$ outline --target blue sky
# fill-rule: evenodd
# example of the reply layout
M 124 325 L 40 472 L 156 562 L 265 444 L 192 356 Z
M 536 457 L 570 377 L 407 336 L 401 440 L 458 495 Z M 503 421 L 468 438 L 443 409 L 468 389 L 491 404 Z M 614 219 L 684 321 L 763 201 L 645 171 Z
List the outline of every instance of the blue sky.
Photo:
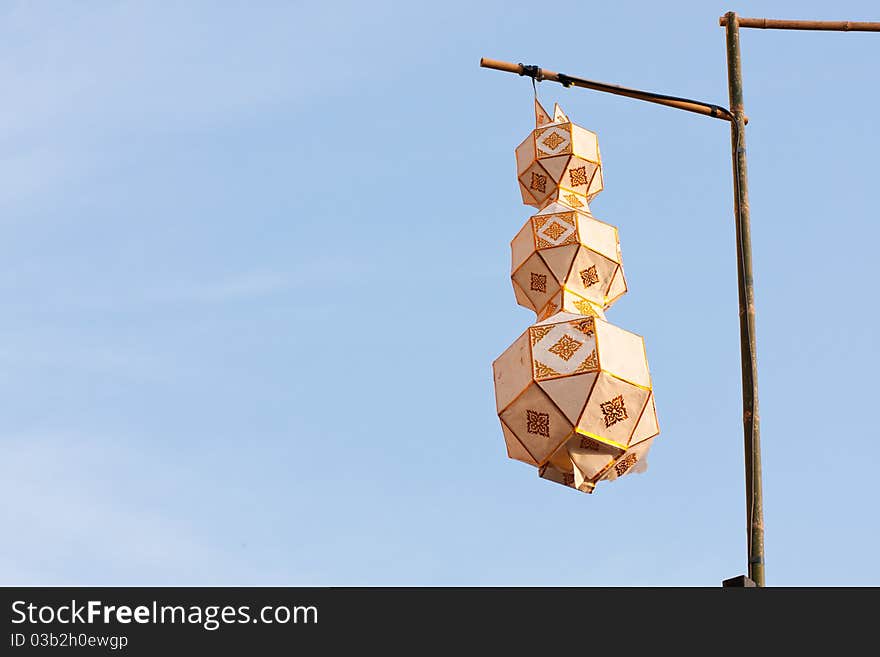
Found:
M 728 131 L 722 122 L 616 97 L 542 83 L 539 95 L 600 135 L 607 189 L 591 204 L 596 217 L 618 226 L 630 292 L 608 312 L 609 321 L 646 337 L 662 432 L 652 448 L 649 472 L 601 486 L 589 497 L 538 479 L 531 468 L 507 459 L 494 407 L 491 363 L 534 319 L 515 303 L 509 281 L 509 241 L 530 214 L 518 197 L 512 151 L 530 129 L 532 90 L 527 79 L 478 68 L 480 56 L 532 63 L 584 77 L 727 104 L 724 38 L 717 17 L 732 7 L 745 16 L 878 20 L 873 2 L 574 3 L 555 9 L 531 2 L 377 3 L 4 3 L 0 8 L 0 291 L 5 309 L 0 334 L 0 524 L 0 584 L 507 585 L 715 585 L 745 570 L 745 534 L 736 284 Z M 748 31 L 742 35 L 749 155 L 764 465 L 767 584 L 880 584 L 874 477 L 880 455 L 874 408 L 880 354 L 876 345 L 876 187 L 878 34 Z

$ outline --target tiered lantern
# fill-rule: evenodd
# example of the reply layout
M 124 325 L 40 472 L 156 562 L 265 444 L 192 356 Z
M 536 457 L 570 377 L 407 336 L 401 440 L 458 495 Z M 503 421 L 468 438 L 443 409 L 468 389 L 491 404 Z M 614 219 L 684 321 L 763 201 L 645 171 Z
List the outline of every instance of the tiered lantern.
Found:
M 539 476 L 590 494 L 597 483 L 646 469 L 646 454 L 659 430 L 643 338 L 606 322 L 604 311 L 627 291 L 616 228 L 593 217 L 588 204 L 604 187 L 597 135 L 570 122 L 557 104 L 551 117 L 535 100 L 536 128 L 516 150 L 517 174 L 524 203 L 539 208 L 512 240 L 512 283 L 518 303 L 536 312 L 538 320 L 493 363 L 497 409 L 509 457 L 537 467 Z

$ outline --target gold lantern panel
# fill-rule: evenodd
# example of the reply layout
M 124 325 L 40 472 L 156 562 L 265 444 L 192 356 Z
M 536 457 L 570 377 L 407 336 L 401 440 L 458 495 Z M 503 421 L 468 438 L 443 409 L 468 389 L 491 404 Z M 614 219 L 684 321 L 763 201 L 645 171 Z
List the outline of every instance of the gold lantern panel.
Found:
M 524 204 L 540 208 L 550 200 L 557 199 L 564 200 L 571 206 L 577 208 L 588 208 L 588 204 L 604 187 L 600 155 L 597 135 L 569 121 L 557 104 L 552 118 L 535 99 L 536 127 L 516 149 L 517 175 Z

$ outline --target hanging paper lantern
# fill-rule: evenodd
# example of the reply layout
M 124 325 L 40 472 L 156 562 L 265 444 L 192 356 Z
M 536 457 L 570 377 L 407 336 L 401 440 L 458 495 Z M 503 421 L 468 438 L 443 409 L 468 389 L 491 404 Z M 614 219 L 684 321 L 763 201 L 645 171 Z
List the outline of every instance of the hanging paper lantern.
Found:
M 557 198 L 563 200 L 572 208 L 585 208 L 588 202 L 604 188 L 597 134 L 572 124 L 557 104 L 552 119 L 536 100 L 536 129 L 516 148 L 517 172 L 524 204 L 541 208 L 550 200 Z
M 539 208 L 512 240 L 512 282 L 517 303 L 535 311 L 539 319 L 493 363 L 497 410 L 510 457 L 537 467 L 540 477 L 591 493 L 599 480 L 611 480 L 646 467 L 645 455 L 659 430 L 643 338 L 607 322 L 603 312 L 627 291 L 616 228 L 593 217 L 587 204 L 602 188 L 602 172 L 596 135 L 571 123 L 557 105 L 552 118 L 536 100 L 536 129 L 517 150 L 517 170 L 524 202 Z
M 560 310 L 590 315 L 603 316 L 602 311 L 626 292 L 626 284 L 622 268 L 617 229 L 592 217 L 588 211 L 576 210 L 558 201 L 552 200 L 535 215 L 529 219 L 511 243 L 512 255 L 512 277 L 515 294 L 519 304 L 535 311 L 541 320 Z

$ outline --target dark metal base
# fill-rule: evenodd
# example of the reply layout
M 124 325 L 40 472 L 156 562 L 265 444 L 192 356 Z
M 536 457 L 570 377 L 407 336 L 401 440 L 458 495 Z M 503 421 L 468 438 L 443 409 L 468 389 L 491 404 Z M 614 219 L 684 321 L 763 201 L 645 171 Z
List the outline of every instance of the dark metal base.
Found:
M 747 576 L 741 575 L 722 581 L 722 587 L 756 587 L 756 583 L 751 579 Z

